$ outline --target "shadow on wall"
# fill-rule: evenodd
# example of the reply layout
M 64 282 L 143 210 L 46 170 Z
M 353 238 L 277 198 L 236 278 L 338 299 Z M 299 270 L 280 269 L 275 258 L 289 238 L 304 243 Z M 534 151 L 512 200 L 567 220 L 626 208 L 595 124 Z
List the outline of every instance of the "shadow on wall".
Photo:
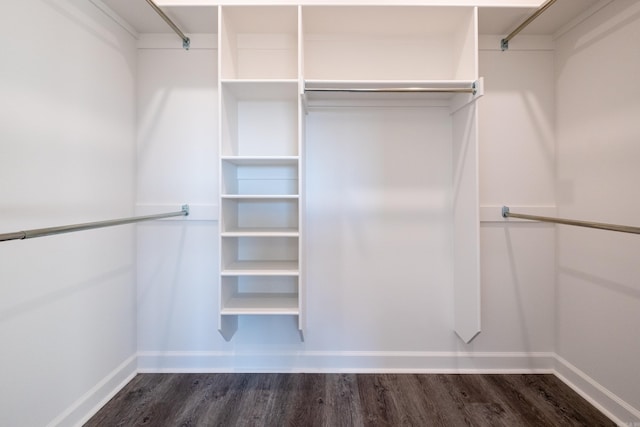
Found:
M 617 282 L 581 271 L 565 267 L 559 266 L 558 269 L 558 273 L 582 280 L 628 297 L 634 298 L 640 300 L 640 288 L 634 288 L 621 283 Z
M 0 322 L 4 322 L 55 303 L 55 302 L 106 284 L 119 277 L 126 276 L 133 277 L 134 271 L 134 265 L 127 265 L 119 268 L 108 271 L 80 282 L 49 293 L 45 294 L 10 307 L 6 309 L 0 310 Z
M 522 287 L 518 274 L 518 269 L 514 254 L 515 249 L 514 249 L 510 230 L 508 226 L 505 226 L 504 230 L 509 264 L 509 269 L 511 276 L 511 280 L 516 298 L 515 299 L 515 303 L 517 307 L 518 319 L 518 323 L 520 326 L 523 348 L 527 352 L 533 351 L 528 333 L 529 329 L 525 315 L 525 308 L 523 304 L 524 298 L 521 291 Z
M 610 0 L 610 3 L 605 6 L 605 8 L 621 7 L 623 10 L 615 12 L 616 16 L 614 18 L 607 21 L 606 25 L 600 26 L 581 38 L 577 38 L 571 48 L 572 54 L 576 55 L 587 49 L 611 35 L 623 29 L 628 25 L 640 18 L 640 3 L 636 0 Z M 557 62 L 556 66 L 558 70 L 564 69 L 564 63 Z M 556 61 L 561 58 L 556 57 Z

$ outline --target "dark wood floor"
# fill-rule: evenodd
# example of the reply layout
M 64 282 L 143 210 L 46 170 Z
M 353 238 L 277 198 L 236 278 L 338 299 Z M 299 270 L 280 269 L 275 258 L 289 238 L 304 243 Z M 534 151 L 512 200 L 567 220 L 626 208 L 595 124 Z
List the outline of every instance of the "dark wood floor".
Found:
M 87 426 L 330 426 L 553 426 L 616 426 L 612 422 L 553 375 L 501 375 L 323 374 L 142 374 L 137 376 L 88 422 Z

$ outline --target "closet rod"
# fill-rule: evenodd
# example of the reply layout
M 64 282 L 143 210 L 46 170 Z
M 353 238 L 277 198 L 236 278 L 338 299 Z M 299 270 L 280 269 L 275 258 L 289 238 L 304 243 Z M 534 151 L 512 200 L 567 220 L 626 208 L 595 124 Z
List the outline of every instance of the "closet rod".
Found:
M 183 48 L 188 51 L 190 47 L 190 40 L 178 27 L 154 2 L 153 0 L 146 0 L 147 2 L 156 12 L 173 30 L 183 41 Z
M 557 1 L 555 0 L 548 0 L 543 4 L 528 18 L 524 21 L 515 29 L 511 33 L 501 40 L 501 50 L 504 51 L 509 49 L 509 41 L 519 33 L 527 26 L 552 5 Z
M 20 240 L 72 232 L 92 229 L 126 224 L 165 218 L 189 215 L 189 205 L 183 205 L 181 211 L 176 212 L 118 219 L 70 225 L 45 228 L 0 234 L 0 241 Z
M 566 219 L 542 216 L 531 215 L 525 214 L 511 213 L 508 207 L 503 206 L 502 211 L 502 216 L 505 218 L 517 218 L 545 222 L 576 226 L 628 233 L 640 234 L 640 227 L 627 226 L 621 225 L 584 221 Z
M 475 94 L 476 90 L 476 87 L 464 88 L 440 88 L 418 87 L 394 88 L 335 88 L 328 87 L 324 88 L 304 88 L 305 92 L 348 92 L 371 93 L 468 93 Z

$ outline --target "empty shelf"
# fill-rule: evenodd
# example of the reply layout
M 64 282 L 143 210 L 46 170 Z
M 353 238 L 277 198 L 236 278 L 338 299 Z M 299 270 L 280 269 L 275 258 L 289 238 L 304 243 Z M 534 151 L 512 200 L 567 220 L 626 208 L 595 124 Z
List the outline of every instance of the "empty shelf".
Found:
M 262 314 L 275 315 L 299 315 L 298 294 L 255 293 L 248 293 L 246 294 L 237 294 L 224 302 L 221 312 L 222 315 L 258 315 Z

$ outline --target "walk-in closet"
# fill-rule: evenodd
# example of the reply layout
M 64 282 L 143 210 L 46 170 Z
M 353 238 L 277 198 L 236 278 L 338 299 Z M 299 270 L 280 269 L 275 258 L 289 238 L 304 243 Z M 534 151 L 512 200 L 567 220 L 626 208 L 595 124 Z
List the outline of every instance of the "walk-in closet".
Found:
M 0 35 L 0 258 L 1 426 L 94 425 L 118 422 L 98 411 L 110 401 L 140 404 L 135 423 L 186 422 L 175 408 L 165 415 L 144 393 L 194 408 L 194 396 L 218 396 L 216 403 L 200 407 L 188 421 L 245 423 L 252 412 L 269 426 L 299 418 L 329 425 L 344 419 L 334 398 L 341 395 L 352 425 L 400 422 L 450 424 L 465 419 L 480 423 L 601 423 L 640 426 L 640 206 L 636 182 L 640 181 L 640 3 L 632 0 L 289 1 L 139 0 L 24 0 L 5 3 Z M 427 391 L 452 397 L 431 409 L 407 398 Z M 204 386 L 242 392 L 227 399 Z M 386 398 L 395 409 L 385 415 L 378 403 Z M 256 390 L 284 392 L 268 398 Z M 296 386 L 308 394 L 291 397 Z M 473 406 L 478 418 L 462 413 Z

